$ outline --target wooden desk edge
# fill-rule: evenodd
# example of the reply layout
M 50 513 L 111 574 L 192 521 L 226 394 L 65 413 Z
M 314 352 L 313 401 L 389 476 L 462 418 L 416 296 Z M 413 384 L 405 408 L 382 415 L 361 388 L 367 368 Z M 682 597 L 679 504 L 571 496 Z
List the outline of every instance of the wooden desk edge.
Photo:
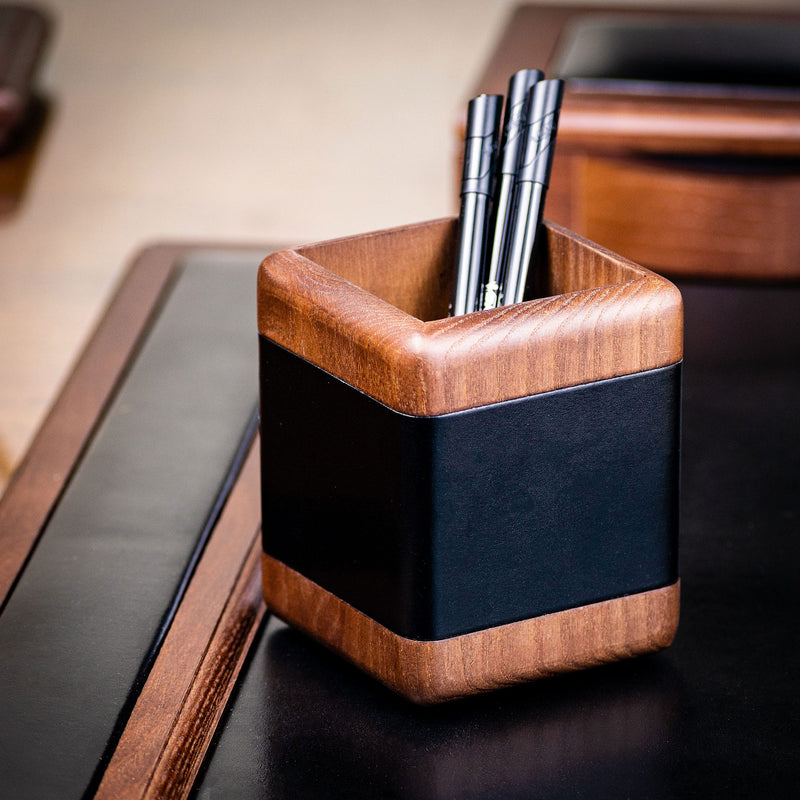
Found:
M 260 496 L 258 442 L 256 438 L 192 579 L 164 643 L 124 729 L 99 786 L 97 797 L 185 797 L 189 792 L 265 610 L 261 589 Z M 126 268 L 104 312 L 0 500 L 0 602 L 9 595 L 83 452 L 125 372 L 126 368 L 159 309 L 179 260 L 194 251 L 255 249 L 253 245 L 165 242 L 143 247 Z M 257 245 L 267 253 L 275 247 Z
M 128 800 L 135 798 L 185 798 L 189 795 L 265 610 L 261 584 L 260 490 L 259 447 L 256 438 L 220 519 L 207 546 L 165 640 L 124 729 L 95 797 Z

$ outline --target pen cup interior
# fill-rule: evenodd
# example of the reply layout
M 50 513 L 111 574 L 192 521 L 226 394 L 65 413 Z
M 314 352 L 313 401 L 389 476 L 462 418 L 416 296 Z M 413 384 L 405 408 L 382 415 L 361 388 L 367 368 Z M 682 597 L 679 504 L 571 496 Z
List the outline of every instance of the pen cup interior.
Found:
M 453 285 L 457 244 L 457 218 L 445 219 L 298 247 L 295 252 L 328 271 L 367 291 L 419 320 L 427 322 L 446 318 Z M 540 237 L 531 272 L 530 290 L 526 299 L 537 299 L 616 284 L 642 274 L 641 268 L 614 255 L 558 226 L 545 221 L 543 225 L 546 235 Z
M 295 249 L 299 255 L 368 292 L 421 321 L 429 321 L 447 317 L 449 301 L 453 283 L 456 252 L 457 219 L 448 218 L 431 222 L 304 246 Z

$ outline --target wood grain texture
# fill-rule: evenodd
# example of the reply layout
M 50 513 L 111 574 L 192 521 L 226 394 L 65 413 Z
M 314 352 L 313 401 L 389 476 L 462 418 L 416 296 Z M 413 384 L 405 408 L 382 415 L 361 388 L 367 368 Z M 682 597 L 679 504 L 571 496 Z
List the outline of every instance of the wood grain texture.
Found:
M 667 647 L 674 639 L 679 617 L 679 584 L 438 641 L 418 641 L 400 637 L 276 559 L 263 554 L 263 589 L 270 611 L 334 650 L 397 692 L 418 703 L 434 703 L 651 652 Z
M 731 170 L 724 172 L 656 160 L 590 157 L 584 160 L 576 185 L 582 184 L 582 208 L 574 210 L 586 235 L 597 241 L 623 242 L 627 254 L 638 261 L 677 273 L 719 277 L 753 272 L 765 279 L 790 278 L 797 275 L 800 252 L 800 227 L 797 223 L 800 199 L 800 174 L 786 175 Z M 669 227 L 662 224 L 665 219 L 672 220 Z
M 682 306 L 679 291 L 668 281 L 553 224 L 546 222 L 545 297 L 518 304 L 452 318 L 439 318 L 447 305 L 456 220 L 445 219 L 273 254 L 263 261 L 259 275 L 259 331 L 269 338 L 399 412 L 423 416 L 440 414 L 673 364 L 682 358 Z M 439 290 L 433 301 L 428 297 L 431 289 Z
M 559 133 L 546 209 L 547 217 L 629 258 L 670 275 L 722 278 L 795 279 L 800 275 L 800 237 L 794 222 L 800 215 L 800 101 L 767 93 L 739 98 L 690 97 L 676 92 L 670 96 L 634 96 L 567 85 L 559 122 Z M 508 78 L 517 69 L 534 66 L 549 70 L 569 26 L 574 21 L 617 12 L 642 18 L 671 16 L 699 20 L 764 20 L 800 22 L 797 11 L 724 11 L 659 8 L 524 5 L 513 13 L 473 92 L 504 92 Z
M 44 526 L 51 508 L 65 486 L 74 467 L 140 338 L 148 323 L 170 278 L 179 248 L 170 244 L 145 249 L 132 263 L 24 457 L 14 473 L 0 502 L 0 606 L 7 596 Z
M 627 97 L 607 95 L 602 98 L 584 94 L 570 93 L 559 123 L 559 140 L 567 147 L 590 143 L 593 150 L 615 152 L 631 151 L 657 153 L 800 157 L 800 104 L 781 101 L 771 102 L 765 110 L 763 102 L 742 100 L 721 102 L 680 99 L 652 99 L 636 103 Z
M 260 552 L 260 476 L 256 440 L 194 575 L 164 643 L 138 699 L 95 796 L 99 798 L 187 798 L 265 608 L 261 588 Z

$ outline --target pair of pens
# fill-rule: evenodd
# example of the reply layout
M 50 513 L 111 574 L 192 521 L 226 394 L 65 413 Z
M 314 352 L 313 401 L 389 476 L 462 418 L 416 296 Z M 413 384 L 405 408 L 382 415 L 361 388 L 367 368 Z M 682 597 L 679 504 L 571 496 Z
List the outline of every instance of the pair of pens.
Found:
M 503 98 L 499 95 L 482 95 L 470 101 L 466 129 L 464 168 L 462 175 L 458 255 L 451 312 L 453 316 L 521 300 L 524 291 L 530 257 L 533 250 L 552 159 L 552 148 L 561 96 L 561 81 L 545 81 L 540 70 L 522 70 L 512 75 L 506 104 L 502 143 L 498 141 Z

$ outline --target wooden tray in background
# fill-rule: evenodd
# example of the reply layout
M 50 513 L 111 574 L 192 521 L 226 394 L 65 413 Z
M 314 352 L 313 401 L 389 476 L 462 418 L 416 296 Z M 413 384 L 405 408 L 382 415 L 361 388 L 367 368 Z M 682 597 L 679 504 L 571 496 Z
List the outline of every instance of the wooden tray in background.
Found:
M 673 276 L 783 280 L 800 278 L 800 122 L 800 86 L 781 87 L 693 84 L 682 81 L 603 80 L 594 75 L 589 79 L 568 79 L 559 126 L 559 135 L 545 216 L 641 264 Z M 575 36 L 590 37 L 593 21 L 604 24 L 617 18 L 624 24 L 701 27 L 705 34 L 716 26 L 748 24 L 754 28 L 778 24 L 797 37 L 800 53 L 800 13 L 721 12 L 660 9 L 641 11 L 626 7 L 567 7 L 524 5 L 514 11 L 473 92 L 505 93 L 509 76 L 518 69 L 537 66 L 554 78 L 560 68 L 587 67 L 569 51 Z M 733 61 L 732 69 L 741 69 L 741 59 Z

